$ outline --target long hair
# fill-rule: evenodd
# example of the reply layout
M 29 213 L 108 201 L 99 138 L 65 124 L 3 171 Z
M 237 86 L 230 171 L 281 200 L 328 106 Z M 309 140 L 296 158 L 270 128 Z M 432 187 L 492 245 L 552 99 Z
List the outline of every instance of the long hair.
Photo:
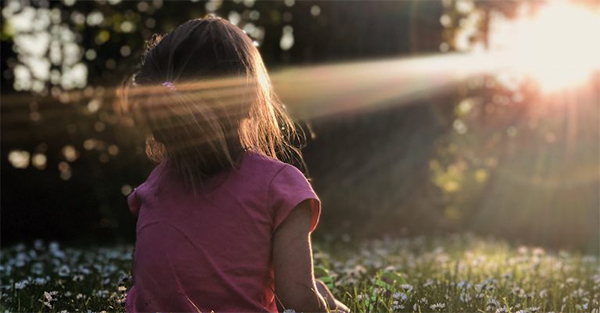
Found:
M 304 135 L 298 131 L 274 92 L 260 54 L 249 37 L 241 30 L 227 21 L 212 15 L 204 18 L 191 20 L 179 26 L 164 36 L 156 35 L 148 42 L 139 71 L 124 83 L 122 102 L 124 111 L 131 114 L 137 126 L 147 132 L 146 151 L 149 158 L 157 162 L 166 161 L 181 177 L 186 183 L 194 187 L 223 169 L 236 167 L 244 151 L 249 150 L 271 157 L 303 162 L 301 153 L 291 142 L 302 142 Z

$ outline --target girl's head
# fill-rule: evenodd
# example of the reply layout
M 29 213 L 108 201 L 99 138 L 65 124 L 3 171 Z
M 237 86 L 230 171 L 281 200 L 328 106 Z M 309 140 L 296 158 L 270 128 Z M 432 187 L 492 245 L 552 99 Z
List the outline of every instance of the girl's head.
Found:
M 251 150 L 271 157 L 295 155 L 300 158 L 300 152 L 289 143 L 298 136 L 293 123 L 287 115 L 272 89 L 268 75 L 258 51 L 249 37 L 241 30 L 227 21 L 217 17 L 189 20 L 164 36 L 155 36 L 150 40 L 138 72 L 126 83 L 124 97 L 124 110 L 132 112 L 137 125 L 147 130 L 149 136 L 146 142 L 146 151 L 149 157 L 156 161 L 168 160 L 186 182 L 195 186 L 224 168 L 233 167 L 245 150 Z

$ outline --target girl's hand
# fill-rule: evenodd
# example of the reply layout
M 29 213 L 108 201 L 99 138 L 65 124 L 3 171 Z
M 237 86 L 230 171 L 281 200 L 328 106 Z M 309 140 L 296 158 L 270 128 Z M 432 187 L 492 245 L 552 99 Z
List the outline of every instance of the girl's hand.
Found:
M 327 305 L 331 312 L 335 312 L 346 313 L 350 312 L 349 308 L 335 298 L 331 292 L 327 287 L 324 282 L 318 279 L 314 279 L 317 287 L 317 290 L 327 303 Z

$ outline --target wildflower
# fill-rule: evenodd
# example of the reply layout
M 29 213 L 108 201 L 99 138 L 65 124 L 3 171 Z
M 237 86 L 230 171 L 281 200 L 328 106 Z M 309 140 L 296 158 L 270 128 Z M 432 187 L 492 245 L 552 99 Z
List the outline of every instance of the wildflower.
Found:
M 518 249 L 518 253 L 521 254 L 527 254 L 528 252 L 528 248 L 525 246 L 520 246 Z
M 52 301 L 53 299 L 52 294 L 48 292 L 44 291 L 44 296 L 48 302 Z
M 105 298 L 107 298 L 109 294 L 109 291 L 107 290 L 98 290 L 96 293 L 98 297 Z
M 499 307 L 500 305 L 500 304 L 495 298 L 491 297 L 489 299 L 488 297 L 487 304 L 488 310 L 494 308 Z
M 404 301 L 408 298 L 406 294 L 401 292 L 396 292 L 392 295 L 395 300 Z
M 79 299 L 77 300 L 84 298 L 85 296 L 83 294 L 79 293 L 76 295 L 76 299 Z
M 463 302 L 467 303 L 471 301 L 472 299 L 472 297 L 467 293 L 463 292 L 459 295 L 459 299 Z
M 486 258 L 483 256 L 477 256 L 472 262 L 472 266 L 477 267 L 484 263 Z
M 45 306 L 46 306 L 51 309 L 53 307 L 51 303 L 47 301 L 42 301 L 44 305 Z
M 402 284 L 400 287 L 406 291 L 408 292 L 412 291 L 413 287 L 412 285 L 408 284 Z
M 40 275 L 43 273 L 44 267 L 43 263 L 39 262 L 35 263 L 34 263 L 31 268 L 31 271 L 33 274 Z
M 577 297 L 585 297 L 589 295 L 589 292 L 581 288 L 578 288 L 572 292 L 572 297 L 576 298 Z
M 475 288 L 478 293 L 481 293 L 483 290 L 485 286 L 484 284 L 477 284 L 476 283 Z
M 509 312 L 507 308 L 505 307 L 501 307 L 499 308 L 494 312 L 497 313 L 507 313 Z
M 433 310 L 440 310 L 444 309 L 446 305 L 444 304 L 446 303 L 436 303 L 431 305 L 430 304 L 430 308 Z
M 52 251 L 58 251 L 59 249 L 59 243 L 55 241 L 54 241 L 49 244 L 49 250 Z
M 128 282 L 131 278 L 131 276 L 123 271 L 120 271 L 118 277 L 117 283 L 118 285 L 122 285 L 126 282 Z M 330 272 L 330 276 L 332 276 Z
M 38 278 L 35 278 L 33 282 L 34 282 L 35 285 L 43 285 L 47 283 L 48 282 L 48 278 L 40 277 L 36 277 Z
M 84 275 L 88 275 L 92 272 L 89 269 L 81 265 L 80 265 L 77 270 L 82 274 Z
M 567 277 L 566 283 L 569 284 L 575 284 L 579 281 L 576 278 L 570 277 L 568 279 Z
M 296 313 L 296 311 L 291 309 L 287 309 L 282 312 L 284 313 Z
M 366 268 L 364 266 L 360 265 L 357 265 L 353 268 L 355 269 L 350 270 L 349 274 L 355 276 L 361 276 L 367 272 Z
M 396 267 L 392 265 L 388 265 L 384 270 L 386 272 L 394 272 L 398 269 Z
M 126 292 L 127 288 L 124 286 L 119 286 L 118 289 L 118 291 L 123 293 Z
M 64 277 L 65 277 L 69 276 L 70 272 L 70 270 L 68 266 L 66 265 L 64 265 L 60 267 L 58 271 L 59 276 Z
M 535 256 L 543 256 L 545 254 L 545 250 L 542 248 L 536 247 L 538 248 L 534 248 L 533 251 L 532 251 Z
M 513 294 L 521 298 L 527 297 L 526 296 L 526 292 L 522 288 L 516 287 L 511 290 L 512 294 Z
M 394 301 L 393 306 L 393 310 L 395 310 L 395 311 L 404 309 L 404 305 L 400 304 L 396 301 Z
M 23 281 L 16 282 L 15 285 L 15 289 L 20 290 L 24 288 L 28 285 L 29 282 L 26 280 L 21 280 Z
M 36 239 L 34 242 L 34 248 L 38 250 L 42 250 L 44 248 L 44 244 L 42 240 L 40 239 Z
M 597 259 L 595 256 L 591 255 L 588 255 L 583 257 L 582 257 L 581 261 L 584 263 L 594 263 L 598 260 Z
M 64 252 L 59 249 L 58 243 L 55 243 L 57 244 L 53 246 L 51 243 L 50 247 L 50 251 L 52 255 L 56 258 L 60 259 L 64 259 L 66 255 L 65 254 Z
M 72 279 L 75 282 L 83 281 L 84 277 L 83 275 L 74 275 Z
M 17 256 L 17 257 L 14 264 L 15 266 L 15 267 L 19 268 L 25 266 L 25 262 L 27 258 L 25 255 L 26 254 L 19 253 Z

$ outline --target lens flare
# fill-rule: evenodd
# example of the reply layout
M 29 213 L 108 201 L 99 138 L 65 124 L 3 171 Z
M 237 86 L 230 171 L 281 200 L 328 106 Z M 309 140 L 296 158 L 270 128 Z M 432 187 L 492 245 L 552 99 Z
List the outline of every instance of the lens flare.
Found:
M 515 20 L 510 23 L 503 50 L 503 55 L 507 64 L 520 75 L 536 79 L 542 91 L 547 92 L 559 91 L 571 87 L 579 86 L 587 80 L 593 72 L 600 69 L 600 13 L 596 10 L 562 1 L 550 2 L 543 6 L 531 17 L 525 11 Z

